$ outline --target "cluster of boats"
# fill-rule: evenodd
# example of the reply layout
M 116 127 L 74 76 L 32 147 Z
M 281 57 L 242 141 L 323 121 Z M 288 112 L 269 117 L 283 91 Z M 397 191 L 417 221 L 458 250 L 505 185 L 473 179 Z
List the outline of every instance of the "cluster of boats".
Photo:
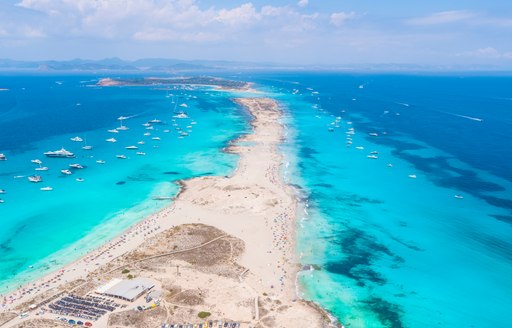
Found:
M 175 113 L 172 117 L 172 125 L 178 133 L 178 138 L 182 138 L 188 136 L 196 122 L 192 120 L 189 125 L 186 126 L 187 130 L 183 130 L 177 122 L 178 119 L 188 119 L 189 117 L 185 112 L 181 111 L 177 112 L 175 107 Z M 77 156 L 72 152 L 62 147 L 61 149 L 49 151 L 43 153 L 46 157 L 51 158 L 73 159 Z M 147 131 L 143 135 L 146 137 L 151 137 L 151 140 L 158 141 L 162 139 L 158 136 L 151 136 L 151 131 L 155 130 L 155 125 L 165 125 L 166 123 L 159 119 L 155 118 L 142 124 Z M 65 176 L 73 175 L 77 171 L 87 167 L 78 163 L 71 163 L 67 168 L 60 170 L 60 173 Z M 120 133 L 120 131 L 125 131 L 130 129 L 123 122 L 132 117 L 120 116 L 118 119 L 121 123 L 117 128 L 106 130 L 110 133 Z M 147 142 L 142 140 L 137 142 L 137 145 L 130 145 L 125 147 L 126 150 L 135 151 L 136 156 L 145 156 L 147 153 L 138 149 Z M 86 138 L 76 136 L 69 139 L 72 141 L 85 144 L 80 149 L 87 150 L 92 150 L 93 146 L 87 144 Z M 43 182 L 43 177 L 37 174 L 26 176 L 15 176 L 15 178 L 27 178 L 30 183 L 39 183 Z M 43 166 L 43 162 L 39 159 L 34 159 L 30 161 L 38 166 L 34 170 L 40 172 L 48 171 L 50 167 Z M 129 159 L 125 154 L 118 154 L 114 156 L 118 159 Z M 39 189 L 42 191 L 51 191 L 54 189 L 48 185 Z M 115 144 L 118 140 L 112 137 L 104 141 Z M 7 161 L 7 156 L 0 152 L 0 161 Z M 95 161 L 98 164 L 106 164 L 105 160 L 99 159 Z M 80 177 L 75 179 L 78 183 L 86 180 Z M 6 193 L 4 189 L 0 189 L 0 194 Z M 184 102 L 180 107 L 188 107 Z M 163 132 L 168 133 L 170 129 L 164 129 Z M 0 203 L 5 202 L 1 198 Z M 159 146 L 155 145 L 152 147 L 156 148 Z

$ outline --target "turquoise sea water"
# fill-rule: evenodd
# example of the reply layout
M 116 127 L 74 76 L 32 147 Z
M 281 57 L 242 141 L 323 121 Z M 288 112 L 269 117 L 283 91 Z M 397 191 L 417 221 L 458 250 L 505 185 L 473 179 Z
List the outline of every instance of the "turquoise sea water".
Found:
M 289 130 L 288 144 L 283 147 L 288 155 L 287 178 L 300 189 L 305 208 L 299 223 L 298 246 L 303 264 L 314 264 L 317 270 L 300 273 L 304 297 L 316 301 L 330 311 L 348 327 L 507 327 L 512 325 L 509 310 L 512 304 L 512 189 L 511 182 L 512 162 L 510 150 L 512 143 L 512 77 L 355 75 L 341 74 L 303 74 L 259 75 L 253 77 L 267 84 L 286 108 Z
M 179 179 L 202 175 L 225 175 L 230 173 L 236 164 L 236 156 L 223 153 L 221 149 L 232 139 L 247 129 L 245 113 L 231 101 L 232 94 L 210 90 L 206 88 L 168 90 L 164 87 L 95 87 L 98 78 L 89 76 L 40 76 L 0 76 L 0 86 L 10 90 L 0 92 L 0 152 L 6 154 L 8 160 L 0 162 L 0 188 L 7 192 L 0 196 L 4 201 L 0 206 L 0 292 L 14 288 L 23 282 L 48 272 L 96 247 L 169 202 L 152 199 L 158 196 L 174 196 L 179 189 L 173 182 Z M 78 156 L 73 159 L 45 158 L 43 151 L 59 150 L 62 146 Z M 74 162 L 86 167 L 67 176 L 59 172 Z M 122 122 L 129 130 L 112 133 L 107 131 L 120 126 L 119 116 L 131 117 Z M 39 183 L 30 183 L 26 176 L 39 173 L 44 180 Z M 152 124 L 153 129 L 148 131 L 142 124 L 154 119 L 162 120 L 162 124 Z M 39 166 L 30 161 L 39 158 L 49 171 L 34 171 Z M 185 112 L 189 118 L 172 118 L 179 112 Z M 126 150 L 129 145 L 139 146 L 139 150 Z M 53 191 L 40 191 L 45 186 L 53 187 Z M 92 150 L 81 149 L 85 144 L 93 146 Z M 84 142 L 70 141 L 78 135 Z M 112 137 L 116 139 L 115 143 L 104 141 Z M 146 156 L 136 155 L 136 151 L 145 152 Z M 115 158 L 123 153 L 128 159 Z M 185 132 L 189 135 L 180 138 L 180 132 Z M 104 160 L 106 164 L 98 164 L 96 160 Z M 84 178 L 82 183 L 75 178 Z
M 262 96 L 277 97 L 286 112 L 287 142 L 282 146 L 287 162 L 283 169 L 287 180 L 297 186 L 304 209 L 297 226 L 298 251 L 303 264 L 315 264 L 315 270 L 300 273 L 303 297 L 316 301 L 349 327 L 507 327 L 512 325 L 508 310 L 512 304 L 512 168 L 512 77 L 503 76 L 470 76 L 365 75 L 364 74 L 306 73 L 237 73 L 236 78 L 256 82 Z M 98 76 L 1 76 L 0 87 L 11 89 L 0 93 L 0 152 L 7 153 L 8 161 L 0 163 L 0 189 L 6 189 L 0 209 L 0 282 L 4 290 L 50 267 L 65 263 L 164 205 L 151 197 L 176 194 L 175 180 L 205 174 L 230 174 L 237 158 L 220 151 L 227 141 L 248 130 L 246 114 L 230 101 L 232 94 L 207 90 L 163 90 L 151 87 L 92 88 Z M 13 176 L 31 174 L 35 166 L 30 159 L 40 158 L 51 169 L 43 174 L 44 182 L 37 185 Z M 76 160 L 43 159 L 42 152 L 63 146 L 79 154 Z M 172 120 L 173 111 L 185 110 L 191 119 L 175 120 L 181 129 L 192 126 L 190 135 L 180 140 Z M 88 168 L 64 178 L 58 170 L 77 160 Z M 140 157 L 123 148 L 144 139 L 146 156 Z M 123 122 L 131 129 L 114 135 L 106 131 L 119 125 L 118 116 L 135 116 Z M 156 117 L 170 124 L 156 125 L 147 138 L 142 124 Z M 87 152 L 69 138 L 79 135 L 95 148 Z M 55 189 L 45 193 L 38 189 L 49 184 Z M 114 156 L 124 152 L 130 159 L 120 160 Z M 115 145 L 104 141 L 112 136 L 119 140 Z M 106 159 L 105 165 L 96 164 L 95 159 Z M 79 174 L 85 182 L 74 181 Z M 156 134 L 161 141 L 150 140 Z M 176 106 L 185 102 L 189 108 Z

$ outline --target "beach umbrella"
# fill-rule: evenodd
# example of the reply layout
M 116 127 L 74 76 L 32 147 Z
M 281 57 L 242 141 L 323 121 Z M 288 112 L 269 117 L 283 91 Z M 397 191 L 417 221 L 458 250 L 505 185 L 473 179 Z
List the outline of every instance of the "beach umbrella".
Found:
M 77 325 L 82 325 L 85 324 L 81 321 L 77 321 Z
M 84 326 L 88 327 L 91 327 L 93 324 L 90 322 L 86 322 L 85 321 Z
M 72 325 L 76 324 L 76 321 L 72 319 L 71 319 L 67 322 Z

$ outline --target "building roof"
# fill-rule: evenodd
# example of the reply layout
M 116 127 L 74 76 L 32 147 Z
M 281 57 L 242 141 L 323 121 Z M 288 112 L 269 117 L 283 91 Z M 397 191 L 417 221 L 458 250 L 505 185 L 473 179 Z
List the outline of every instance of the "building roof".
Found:
M 97 293 L 102 294 L 115 285 L 122 281 L 122 279 L 114 278 L 107 283 L 98 287 L 95 291 Z
M 114 279 L 96 290 L 103 289 L 102 294 L 109 295 L 131 300 L 137 297 L 145 291 L 154 287 L 154 283 L 147 279 L 139 278 L 134 278 L 136 279 L 126 280 Z

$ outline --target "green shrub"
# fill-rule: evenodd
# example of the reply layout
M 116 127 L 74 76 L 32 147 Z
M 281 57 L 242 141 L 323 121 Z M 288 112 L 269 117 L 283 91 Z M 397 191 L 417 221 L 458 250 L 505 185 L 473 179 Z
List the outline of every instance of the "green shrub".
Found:
M 210 312 L 202 311 L 198 313 L 198 317 L 202 319 L 209 317 L 211 314 Z
M 133 279 L 135 277 L 131 274 L 130 274 L 126 277 L 129 279 Z
M 130 272 L 130 270 L 128 269 L 124 269 L 123 271 L 122 269 L 122 274 L 126 274 Z

